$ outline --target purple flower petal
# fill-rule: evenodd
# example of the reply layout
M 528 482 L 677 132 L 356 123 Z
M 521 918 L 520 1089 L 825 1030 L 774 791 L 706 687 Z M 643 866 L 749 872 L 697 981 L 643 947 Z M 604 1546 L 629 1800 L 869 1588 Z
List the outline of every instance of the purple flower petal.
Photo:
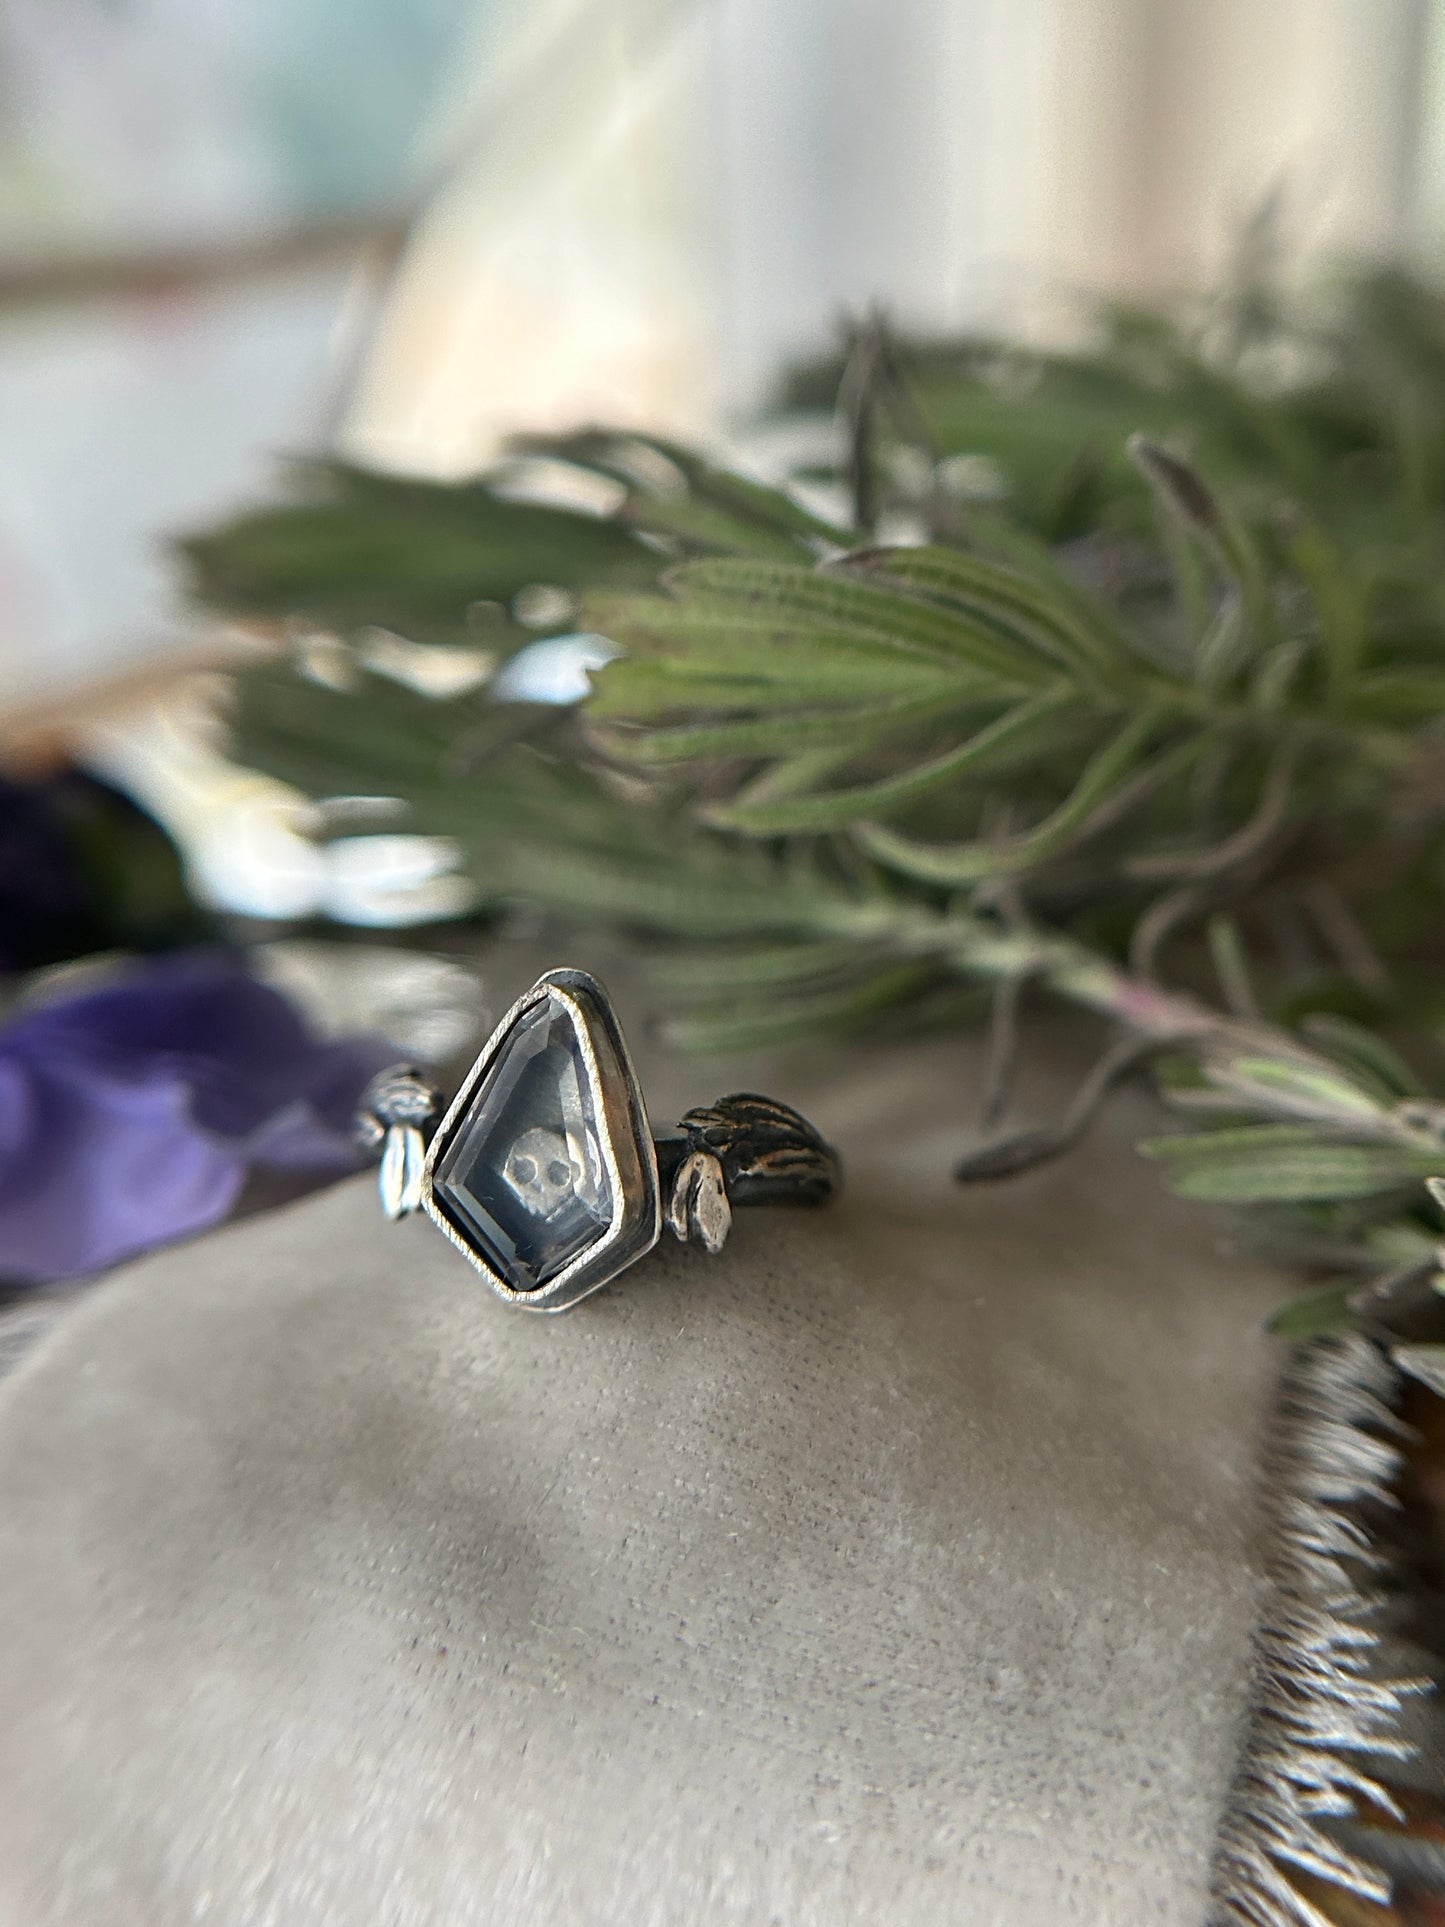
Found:
M 281 994 L 251 978 L 235 957 L 210 950 L 155 960 L 120 973 L 102 985 L 23 1014 L 0 1032 L 0 1276 L 33 1282 L 79 1275 L 216 1222 L 232 1209 L 250 1168 L 268 1165 L 325 1179 L 355 1167 L 350 1118 L 367 1079 L 396 1053 L 382 1038 L 314 1039 Z
M 188 1114 L 188 1094 L 182 1084 L 165 1078 L 123 1083 L 72 1061 L 47 1066 L 6 1061 L 0 1058 L 0 1273 L 20 1282 L 37 1282 L 79 1275 L 216 1222 L 232 1209 L 247 1169 L 235 1151 L 197 1132 Z

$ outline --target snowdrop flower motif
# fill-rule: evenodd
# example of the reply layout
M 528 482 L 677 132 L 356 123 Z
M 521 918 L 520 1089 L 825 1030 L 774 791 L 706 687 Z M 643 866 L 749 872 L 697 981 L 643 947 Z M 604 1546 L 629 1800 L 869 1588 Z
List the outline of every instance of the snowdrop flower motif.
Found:
M 100 983 L 22 1012 L 0 1030 L 0 1280 L 39 1283 L 80 1276 L 216 1223 L 230 1213 L 251 1170 L 280 1169 L 319 1184 L 350 1171 L 358 1161 L 350 1130 L 358 1095 L 371 1076 L 396 1053 L 382 1037 L 357 1036 L 327 1043 L 312 1036 L 286 999 L 251 976 L 236 955 L 211 949 L 178 953 L 129 966 Z

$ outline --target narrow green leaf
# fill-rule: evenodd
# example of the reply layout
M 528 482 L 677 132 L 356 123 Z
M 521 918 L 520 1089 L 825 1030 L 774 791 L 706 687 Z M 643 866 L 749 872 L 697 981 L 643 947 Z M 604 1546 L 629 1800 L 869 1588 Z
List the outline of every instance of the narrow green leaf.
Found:
M 606 585 L 641 588 L 654 582 L 665 562 L 626 529 L 571 509 L 501 499 L 481 484 L 449 485 L 378 475 L 334 464 L 305 467 L 297 472 L 309 498 L 239 516 L 216 530 L 191 537 L 177 545 L 189 566 L 192 592 L 212 605 L 248 617 L 304 623 L 349 634 L 366 625 L 388 629 L 414 640 L 439 643 L 475 642 L 469 611 L 480 601 L 508 605 L 521 588 L 541 583 L 572 590 Z
M 1042 679 L 1023 657 L 1003 666 L 994 660 L 922 648 L 875 631 L 831 629 L 741 605 L 736 608 L 714 600 L 671 602 L 658 597 L 621 602 L 596 601 L 589 609 L 590 625 L 620 646 L 631 658 L 689 667 L 692 673 L 753 674 L 763 680 L 786 680 L 807 672 L 809 664 L 871 663 L 881 672 L 907 676 L 914 669 L 979 692 L 1025 693 Z
M 676 500 L 684 489 L 693 498 L 723 511 L 734 521 L 767 530 L 789 532 L 795 537 L 794 554 L 805 544 L 847 545 L 850 533 L 812 513 L 790 494 L 741 473 L 718 467 L 694 449 L 666 438 L 634 431 L 593 428 L 559 434 L 522 434 L 509 439 L 508 451 L 564 461 L 621 483 L 630 491 L 629 513 L 645 523 L 651 502 Z
M 1290 638 L 1269 649 L 1259 661 L 1250 685 L 1249 700 L 1252 707 L 1258 714 L 1267 716 L 1277 714 L 1284 709 L 1304 670 L 1310 655 L 1309 645 L 1302 638 Z
M 1118 786 L 1137 765 L 1160 720 L 1157 711 L 1150 709 L 1126 723 L 1091 759 L 1067 799 L 1029 833 L 1009 841 L 943 846 L 923 844 L 876 824 L 860 824 L 856 832 L 868 852 L 890 868 L 928 883 L 959 886 L 979 881 L 988 876 L 1019 873 L 1052 856 L 1068 844 L 1109 801 Z
M 1258 1125 L 1154 1139 L 1139 1145 L 1140 1152 L 1165 1164 L 1173 1188 L 1187 1198 L 1235 1203 L 1337 1201 L 1367 1197 L 1401 1187 L 1417 1174 L 1418 1158 L 1405 1146 L 1354 1143 L 1326 1138 L 1305 1126 Z
M 1214 616 L 1197 640 L 1194 652 L 1195 680 L 1212 695 L 1220 692 L 1256 658 L 1257 637 L 1247 619 L 1246 610 L 1241 598 L 1231 590 L 1220 603 Z
M 973 705 L 952 695 L 854 708 L 792 709 L 730 721 L 643 727 L 629 720 L 599 725 L 595 736 L 606 752 L 619 760 L 642 766 L 783 754 L 805 748 L 833 748 L 852 753 L 922 726 L 958 717 Z M 668 693 L 675 706 L 675 685 L 668 685 Z
M 834 572 L 894 581 L 927 594 L 949 605 L 1004 625 L 1010 632 L 1078 675 L 1091 679 L 1096 671 L 1116 668 L 1124 655 L 1122 649 L 1096 626 L 1080 621 L 1071 603 L 1048 584 L 1037 582 L 1010 568 L 968 551 L 929 547 L 859 550 L 830 565 Z
M 851 759 L 851 752 L 832 747 L 813 747 L 775 760 L 749 784 L 745 793 L 761 803 L 804 796 L 817 790 Z M 708 821 L 704 812 L 701 820 Z
M 852 539 L 852 532 L 817 516 L 789 495 L 736 470 L 719 467 L 695 449 L 666 437 L 652 436 L 648 442 L 680 471 L 696 494 L 722 502 L 736 512 L 747 512 L 768 523 L 789 527 L 801 534 L 844 545 Z
M 358 671 L 355 690 L 337 690 L 305 676 L 287 659 L 257 665 L 238 680 L 230 727 L 235 755 L 246 765 L 273 774 L 315 796 L 346 793 L 409 796 L 433 782 L 442 767 L 461 706 L 441 705 L 392 681 Z
M 650 957 L 646 964 L 648 978 L 667 994 L 675 998 L 721 1000 L 724 996 L 827 982 L 871 959 L 868 945 L 842 940 L 741 946 L 733 945 L 680 950 Z
M 1383 1114 L 1377 1098 L 1339 1074 L 1309 1062 L 1242 1055 L 1209 1068 L 1211 1076 L 1226 1089 L 1241 1097 L 1255 1098 L 1274 1107 L 1323 1122 L 1346 1122 L 1363 1119 L 1379 1120 Z
M 1117 659 L 1122 632 L 1092 590 L 1086 587 L 1066 568 L 1049 542 L 1010 516 L 976 504 L 969 511 L 970 550 L 983 553 L 1047 591 L 1050 601 L 1067 614 L 1074 629 L 1097 639 L 1101 662 Z
M 725 558 L 692 562 L 669 572 L 666 597 L 614 599 L 588 605 L 593 626 L 625 644 L 636 627 L 663 638 L 688 626 L 703 634 L 719 626 L 781 640 L 802 636 L 831 649 L 844 644 L 923 655 L 943 663 L 967 663 L 1024 687 L 1054 673 L 1056 666 L 1001 625 L 980 620 L 923 596 L 867 581 L 785 564 Z
M 639 721 L 654 717 L 696 718 L 701 711 L 734 716 L 762 711 L 836 704 L 958 703 L 992 693 L 967 676 L 917 660 L 891 661 L 843 649 L 806 657 L 782 647 L 751 641 L 734 643 L 726 653 L 670 655 L 657 660 L 623 655 L 593 674 L 588 713 L 598 719 Z
M 1430 1259 L 1438 1249 L 1436 1241 L 1417 1223 L 1397 1217 L 1368 1227 L 1362 1234 L 1362 1243 L 1387 1272 L 1416 1269 Z
M 1342 565 L 1338 553 L 1317 526 L 1297 514 L 1291 517 L 1286 533 L 1287 555 L 1308 589 L 1316 611 L 1323 640 L 1329 698 L 1337 705 L 1350 699 L 1364 651 L 1366 639 L 1365 607 L 1360 580 Z
M 1268 1329 L 1281 1336 L 1296 1340 L 1304 1340 L 1348 1327 L 1354 1321 L 1350 1301 L 1359 1284 L 1359 1280 L 1343 1280 L 1293 1298 L 1275 1310 L 1267 1321 Z
M 1377 1034 L 1341 1016 L 1314 1012 L 1303 1019 L 1301 1028 L 1313 1043 L 1363 1083 L 1383 1103 L 1425 1095 L 1423 1085 L 1403 1059 Z
M 1237 919 L 1224 912 L 1217 912 L 1209 918 L 1206 927 L 1207 948 L 1225 1007 L 1238 1016 L 1255 1019 L 1259 1016 L 1258 998 L 1250 975 L 1246 949 Z
M 986 771 L 1025 748 L 1032 751 L 1057 738 L 1051 723 L 1068 701 L 1068 691 L 1051 691 L 1003 715 L 955 749 L 900 774 L 870 784 L 778 799 L 747 792 L 729 802 L 710 806 L 703 814 L 712 825 L 759 835 L 832 830 L 909 802 L 942 786 Z
M 1350 693 L 1350 710 L 1363 719 L 1390 725 L 1410 726 L 1433 721 L 1445 715 L 1445 671 L 1426 667 L 1400 667 L 1376 670 L 1356 677 Z
M 672 499 L 651 497 L 630 499 L 619 519 L 651 534 L 676 536 L 691 549 L 711 550 L 723 555 L 772 557 L 786 563 L 799 556 L 799 543 L 791 530 L 769 527 L 755 519 L 743 519 L 712 502 L 691 498 Z
M 1237 597 L 1237 604 L 1228 595 L 1218 617 L 1197 641 L 1196 662 L 1200 679 L 1208 688 L 1221 688 L 1239 667 L 1277 640 L 1277 628 L 1262 560 L 1249 530 L 1191 464 L 1147 435 L 1137 433 L 1129 438 L 1129 454 L 1151 487 L 1165 515 L 1198 540 Z
M 935 973 L 931 963 L 912 961 L 888 967 L 866 980 L 792 995 L 773 993 L 762 999 L 743 1001 L 735 999 L 713 1007 L 689 1011 L 670 1020 L 666 1027 L 669 1041 L 690 1051 L 709 1052 L 782 1045 L 822 1032 L 846 1032 L 915 994 Z

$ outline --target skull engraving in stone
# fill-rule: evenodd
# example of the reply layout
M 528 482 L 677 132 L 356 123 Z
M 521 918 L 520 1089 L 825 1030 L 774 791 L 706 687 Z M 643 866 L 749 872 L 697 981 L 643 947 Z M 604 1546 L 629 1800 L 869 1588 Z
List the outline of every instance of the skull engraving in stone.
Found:
M 510 1189 L 531 1214 L 548 1220 L 565 1208 L 574 1195 L 583 1173 L 583 1166 L 565 1137 L 543 1127 L 533 1127 L 522 1134 L 513 1145 L 504 1167 L 503 1176 Z

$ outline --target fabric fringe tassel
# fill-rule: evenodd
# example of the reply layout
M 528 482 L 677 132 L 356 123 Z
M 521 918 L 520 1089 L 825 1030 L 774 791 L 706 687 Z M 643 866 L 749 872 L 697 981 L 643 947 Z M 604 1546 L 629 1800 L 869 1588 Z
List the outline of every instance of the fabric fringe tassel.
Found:
M 1268 1591 L 1256 1642 L 1253 1697 L 1243 1750 L 1221 1826 L 1212 1886 L 1216 1922 L 1234 1927 L 1333 1927 L 1288 1878 L 1290 1866 L 1377 1903 L 1389 1902 L 1389 1877 L 1337 1844 L 1320 1822 L 1354 1813 L 1360 1801 L 1394 1815 L 1397 1803 L 1370 1776 L 1371 1762 L 1408 1757 L 1413 1749 L 1400 1737 L 1402 1701 L 1428 1687 L 1429 1681 L 1373 1678 L 1380 1601 L 1370 1577 L 1387 1563 L 1370 1522 L 1396 1506 L 1403 1426 L 1396 1413 L 1401 1379 L 1386 1353 L 1368 1338 L 1354 1334 L 1316 1339 L 1295 1349 L 1285 1371 L 1263 1466 Z

